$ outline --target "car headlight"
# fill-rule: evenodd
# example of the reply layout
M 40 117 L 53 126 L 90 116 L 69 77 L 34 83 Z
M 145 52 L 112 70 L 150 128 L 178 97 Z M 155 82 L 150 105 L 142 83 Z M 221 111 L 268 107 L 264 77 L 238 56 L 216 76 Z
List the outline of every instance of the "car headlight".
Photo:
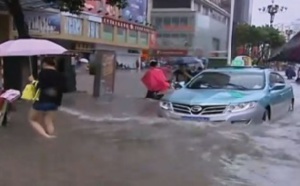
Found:
M 247 110 L 253 108 L 257 105 L 257 102 L 247 102 L 243 103 L 233 104 L 228 107 L 228 111 L 231 112 L 239 112 Z
M 165 110 L 171 110 L 172 108 L 172 104 L 170 102 L 164 101 L 160 101 L 159 105 L 161 106 L 159 107 Z

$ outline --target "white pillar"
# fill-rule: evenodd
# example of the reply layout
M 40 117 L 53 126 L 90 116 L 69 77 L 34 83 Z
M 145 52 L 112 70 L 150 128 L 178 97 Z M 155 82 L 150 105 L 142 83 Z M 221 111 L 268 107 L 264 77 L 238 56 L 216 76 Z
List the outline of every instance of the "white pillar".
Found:
M 228 47 L 227 64 L 229 65 L 231 64 L 232 52 L 232 40 L 233 28 L 234 14 L 235 0 L 231 0 L 231 12 L 229 22 L 229 26 L 228 41 Z

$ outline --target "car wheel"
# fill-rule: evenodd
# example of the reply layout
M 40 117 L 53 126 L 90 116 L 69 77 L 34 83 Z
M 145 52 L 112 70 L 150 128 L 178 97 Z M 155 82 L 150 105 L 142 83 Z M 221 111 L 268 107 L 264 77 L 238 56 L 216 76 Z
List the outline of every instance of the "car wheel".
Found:
M 294 100 L 293 98 L 290 102 L 290 104 L 288 110 L 290 112 L 294 111 Z
M 263 123 L 269 123 L 270 119 L 271 119 L 271 115 L 269 109 L 265 109 L 265 111 L 263 117 Z

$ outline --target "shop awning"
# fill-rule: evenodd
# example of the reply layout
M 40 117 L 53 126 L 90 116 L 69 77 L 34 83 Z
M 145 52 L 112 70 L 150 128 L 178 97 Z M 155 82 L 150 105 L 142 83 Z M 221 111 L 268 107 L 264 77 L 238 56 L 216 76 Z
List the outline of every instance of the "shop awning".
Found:
M 291 62 L 295 62 L 300 63 L 300 32 L 298 32 L 294 37 L 279 50 L 276 54 L 271 57 L 268 61 L 272 62 L 273 61 L 278 61 Z

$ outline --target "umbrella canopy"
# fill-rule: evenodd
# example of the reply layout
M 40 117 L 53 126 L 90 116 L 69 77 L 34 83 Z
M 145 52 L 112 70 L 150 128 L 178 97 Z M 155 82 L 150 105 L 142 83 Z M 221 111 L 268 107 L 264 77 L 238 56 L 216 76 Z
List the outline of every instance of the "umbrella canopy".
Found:
M 195 57 L 187 56 L 186 57 L 182 57 L 176 58 L 170 61 L 169 62 L 170 65 L 185 65 L 198 64 L 202 64 L 203 67 L 203 65 L 202 60 L 199 59 Z
M 40 39 L 18 39 L 16 40 L 10 40 L 1 44 L 0 47 L 0 55 L 1 57 L 14 56 L 27 56 L 46 55 L 53 55 L 62 54 L 68 50 L 59 45 L 55 43 L 48 40 Z
M 295 62 L 300 63 L 300 32 L 298 32 L 294 37 L 279 50 L 276 54 L 271 57 L 268 61 L 272 62 L 273 61 L 284 61 Z

